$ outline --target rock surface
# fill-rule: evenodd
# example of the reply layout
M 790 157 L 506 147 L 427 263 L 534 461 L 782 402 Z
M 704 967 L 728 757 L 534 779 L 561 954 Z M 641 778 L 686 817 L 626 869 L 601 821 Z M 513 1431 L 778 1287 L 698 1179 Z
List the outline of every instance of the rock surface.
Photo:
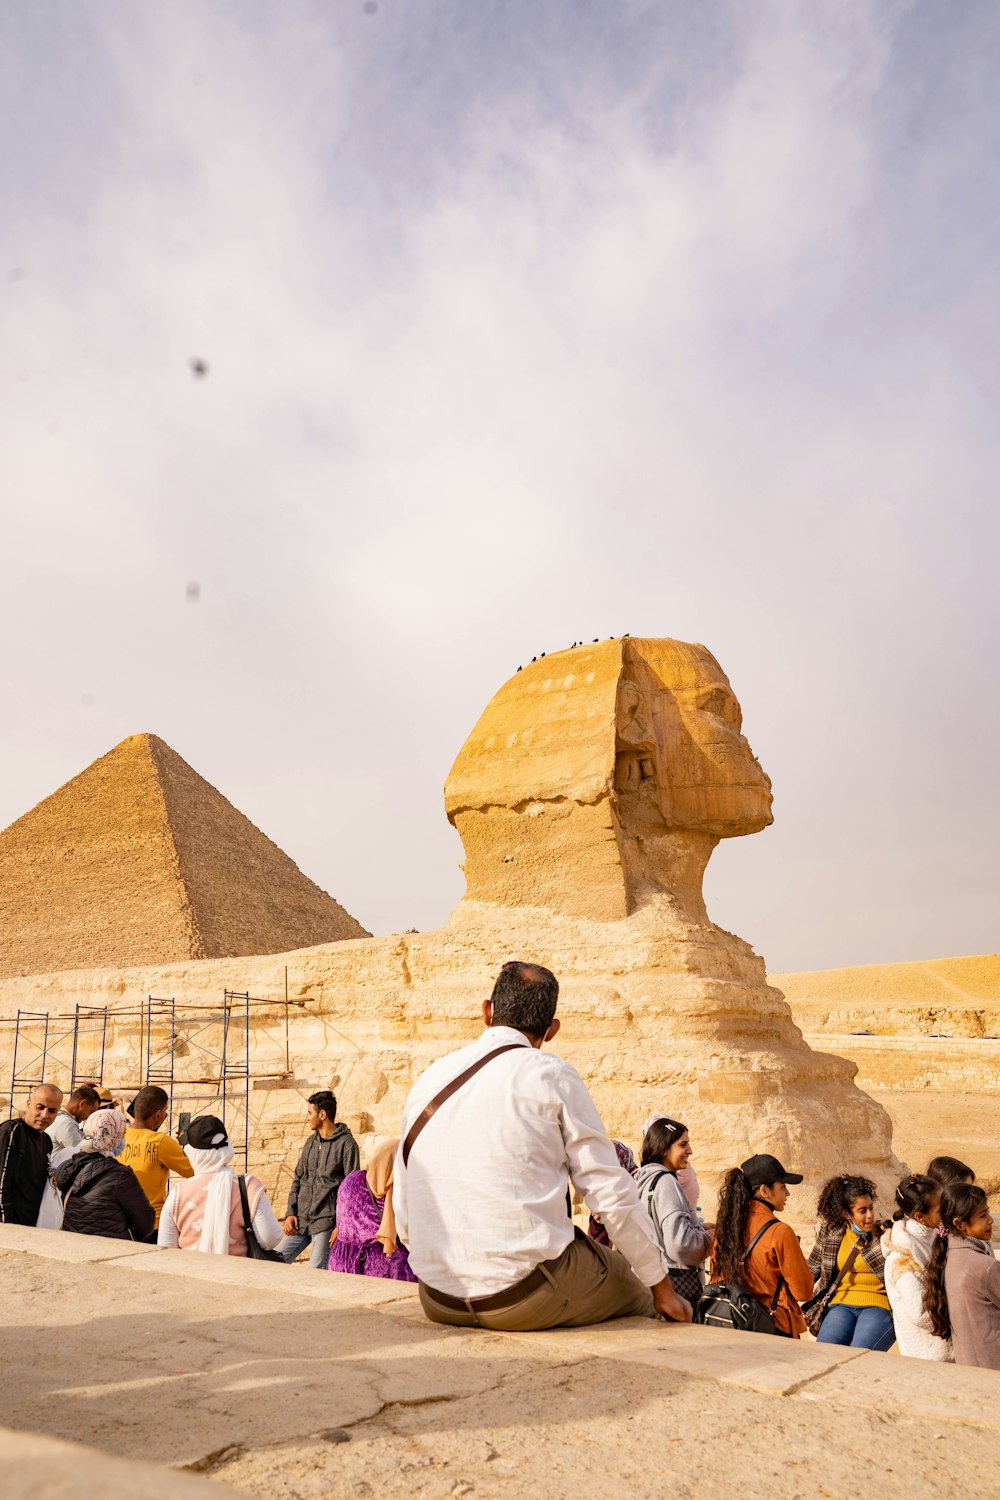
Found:
M 1000 955 L 978 955 L 896 964 L 876 965 L 772 976 L 787 993 L 795 1016 L 811 1044 L 832 1050 L 858 1064 L 858 1082 L 891 1112 L 898 1152 L 918 1170 L 935 1154 L 950 1154 L 970 1164 L 994 1195 L 1000 1187 L 1000 1145 L 995 1128 L 997 1098 L 1000 1093 Z
M 0 975 L 41 974 L 49 971 L 271 952 L 367 934 L 337 902 L 304 876 L 287 856 L 154 734 L 132 735 L 0 834 Z
M 279 1195 L 304 1129 L 301 1094 L 337 1079 L 344 1114 L 360 1134 L 396 1135 L 402 1102 L 414 1077 L 428 1062 L 476 1035 L 478 1007 L 503 961 L 516 956 L 549 965 L 561 981 L 559 1050 L 579 1067 L 612 1134 L 636 1144 L 645 1116 L 660 1108 L 689 1124 L 708 1210 L 721 1172 L 755 1152 L 770 1151 L 808 1178 L 797 1196 L 801 1218 L 820 1179 L 847 1166 L 864 1169 L 891 1192 L 902 1168 L 892 1153 L 889 1115 L 854 1085 L 854 1064 L 809 1048 L 780 992 L 766 982 L 763 962 L 745 942 L 710 923 L 700 890 L 704 867 L 719 838 L 758 831 L 770 821 L 770 784 L 742 735 L 740 708 L 720 666 L 705 648 L 667 641 L 615 641 L 559 653 L 520 672 L 495 695 L 459 755 L 446 786 L 446 805 L 466 844 L 468 893 L 441 931 L 328 945 L 279 956 L 43 976 L 0 983 L 0 1015 L 81 1001 L 114 1007 L 106 1081 L 124 1089 L 142 1080 L 141 1001 L 150 993 L 205 1006 L 227 988 L 278 1001 L 289 976 L 292 1085 L 252 1092 L 252 1162 L 264 1167 Z M 284 1010 L 260 1005 L 253 1010 L 250 1072 L 283 1081 Z M 198 1071 L 199 1054 L 178 1048 L 178 1090 Z

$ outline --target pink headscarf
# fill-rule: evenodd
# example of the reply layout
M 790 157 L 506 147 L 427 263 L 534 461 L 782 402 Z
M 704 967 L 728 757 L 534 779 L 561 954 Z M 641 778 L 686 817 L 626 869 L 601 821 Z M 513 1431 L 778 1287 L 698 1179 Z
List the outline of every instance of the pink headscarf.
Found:
M 104 1156 L 115 1156 L 123 1144 L 128 1123 L 125 1115 L 121 1110 L 110 1108 L 102 1108 L 91 1114 L 81 1127 L 84 1140 L 81 1150 L 95 1152 Z

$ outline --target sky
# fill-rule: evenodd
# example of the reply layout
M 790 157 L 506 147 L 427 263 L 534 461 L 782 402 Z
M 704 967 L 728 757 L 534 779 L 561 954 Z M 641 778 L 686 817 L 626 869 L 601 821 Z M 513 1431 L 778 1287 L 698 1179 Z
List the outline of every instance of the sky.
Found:
M 718 847 L 705 880 L 709 912 L 781 971 L 996 951 L 998 912 L 998 511 L 1000 10 L 988 0 L 953 7 L 858 0 L 603 0 L 281 0 L 14 0 L 0 15 L 0 528 L 5 562 L 0 600 L 0 828 L 131 733 L 156 732 L 375 933 L 440 926 L 462 893 L 461 844 L 443 815 L 442 782 L 482 707 L 521 663 L 579 640 L 629 633 L 703 642 L 716 654 L 742 702 L 746 734 L 775 785 L 774 826 Z

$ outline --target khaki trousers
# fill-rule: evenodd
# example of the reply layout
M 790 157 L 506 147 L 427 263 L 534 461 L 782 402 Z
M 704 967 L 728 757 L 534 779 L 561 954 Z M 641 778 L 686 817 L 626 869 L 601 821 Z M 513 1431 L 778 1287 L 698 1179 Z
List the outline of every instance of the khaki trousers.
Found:
M 626 1259 L 619 1252 L 594 1242 L 577 1230 L 572 1242 L 557 1260 L 542 1267 L 548 1281 L 517 1303 L 498 1310 L 480 1313 L 446 1307 L 435 1300 L 432 1291 L 421 1283 L 419 1287 L 420 1302 L 427 1317 L 432 1321 L 462 1327 L 478 1326 L 497 1331 L 535 1331 L 561 1326 L 581 1326 L 599 1323 L 612 1318 L 631 1315 L 654 1316 L 652 1292 L 638 1280 Z

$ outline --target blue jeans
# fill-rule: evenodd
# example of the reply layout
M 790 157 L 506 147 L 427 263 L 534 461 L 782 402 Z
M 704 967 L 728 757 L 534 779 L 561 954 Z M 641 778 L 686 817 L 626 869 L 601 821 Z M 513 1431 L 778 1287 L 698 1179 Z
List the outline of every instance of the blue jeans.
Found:
M 302 1232 L 291 1235 L 286 1234 L 276 1247 L 277 1253 L 288 1263 L 294 1262 L 306 1246 L 310 1246 L 310 1266 L 315 1269 L 326 1270 L 328 1266 L 332 1229 L 326 1229 L 311 1235 L 307 1232 Z
M 829 1307 L 825 1313 L 817 1337 L 817 1342 L 841 1345 L 883 1352 L 889 1349 L 895 1341 L 895 1335 L 892 1314 L 884 1308 L 869 1306 L 865 1307 L 837 1304 Z

